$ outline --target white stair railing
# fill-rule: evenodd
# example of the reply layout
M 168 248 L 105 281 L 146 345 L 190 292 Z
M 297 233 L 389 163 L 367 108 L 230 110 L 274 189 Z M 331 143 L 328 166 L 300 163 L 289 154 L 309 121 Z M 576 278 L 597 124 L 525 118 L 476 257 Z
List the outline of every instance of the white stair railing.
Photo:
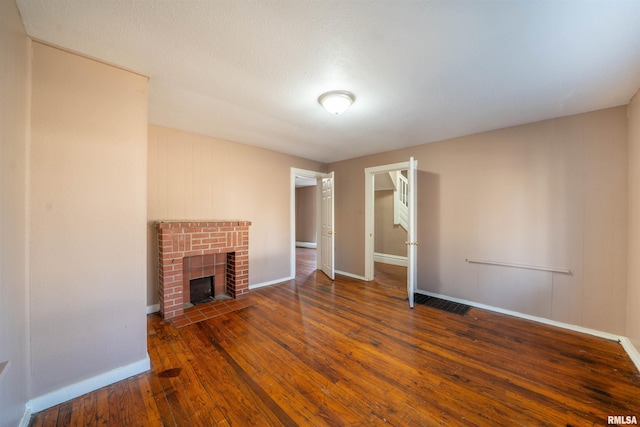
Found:
M 394 224 L 399 225 L 406 230 L 408 229 L 408 181 L 406 177 L 399 172 L 397 175 L 397 190 L 394 191 Z

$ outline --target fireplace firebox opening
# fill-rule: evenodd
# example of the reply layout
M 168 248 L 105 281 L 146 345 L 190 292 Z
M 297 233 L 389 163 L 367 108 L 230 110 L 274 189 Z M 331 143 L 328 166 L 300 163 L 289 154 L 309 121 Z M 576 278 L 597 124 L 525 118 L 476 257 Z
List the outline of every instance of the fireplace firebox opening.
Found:
M 227 293 L 223 275 L 214 276 L 201 277 L 189 280 L 189 302 L 185 304 L 185 308 L 192 306 L 209 302 L 214 300 L 231 298 Z
M 214 300 L 214 289 L 213 285 L 214 281 L 214 276 L 208 276 L 189 280 L 191 281 L 189 282 L 190 290 L 190 304 L 195 305 L 205 303 Z

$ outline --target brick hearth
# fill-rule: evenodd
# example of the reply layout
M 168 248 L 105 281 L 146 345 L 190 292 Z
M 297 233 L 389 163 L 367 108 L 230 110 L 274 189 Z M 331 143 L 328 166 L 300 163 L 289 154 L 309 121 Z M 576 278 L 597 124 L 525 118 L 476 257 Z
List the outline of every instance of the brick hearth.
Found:
M 248 296 L 249 272 L 248 246 L 250 221 L 158 221 L 156 225 L 158 236 L 159 270 L 159 296 L 161 313 L 166 320 L 184 313 L 185 291 L 189 286 L 189 279 L 197 278 L 192 267 L 185 268 L 186 263 L 195 258 L 213 255 L 226 254 L 226 294 L 235 299 L 241 299 Z M 211 274 L 203 267 L 203 277 Z

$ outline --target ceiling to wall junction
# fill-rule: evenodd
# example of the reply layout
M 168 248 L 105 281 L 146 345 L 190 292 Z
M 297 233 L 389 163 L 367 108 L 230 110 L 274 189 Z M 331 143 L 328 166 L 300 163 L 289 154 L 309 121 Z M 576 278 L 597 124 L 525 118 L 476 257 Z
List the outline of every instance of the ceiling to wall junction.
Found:
M 273 0 L 248 2 L 229 0 L 140 1 L 136 0 L 16 0 L 27 31 L 31 37 L 149 75 L 149 122 L 325 162 L 331 162 L 488 130 L 626 104 L 640 86 L 640 1 L 381 1 L 345 1 Z M 320 93 L 337 89 L 353 91 L 357 100 L 350 110 L 339 116 L 330 115 L 316 102 Z

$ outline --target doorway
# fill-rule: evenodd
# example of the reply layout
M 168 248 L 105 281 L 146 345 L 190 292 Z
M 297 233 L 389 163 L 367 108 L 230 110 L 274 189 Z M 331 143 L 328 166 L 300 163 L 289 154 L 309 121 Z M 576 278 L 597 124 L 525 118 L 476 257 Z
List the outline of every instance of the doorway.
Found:
M 291 198 L 290 225 L 291 241 L 290 278 L 296 278 L 296 255 L 298 246 L 310 248 L 315 248 L 315 269 L 321 269 L 333 280 L 333 273 L 333 175 L 320 172 L 291 168 Z M 300 225 L 298 200 L 301 196 L 316 203 L 308 203 L 312 205 L 314 219 L 305 218 L 304 232 L 301 240 L 297 238 Z M 327 217 L 330 213 L 330 222 L 327 228 Z M 330 209 L 327 209 L 327 200 L 331 202 Z M 329 194 L 327 191 L 327 187 L 331 188 Z
M 407 267 L 406 244 L 408 240 L 408 187 L 407 170 L 388 172 L 374 174 L 374 236 L 373 240 L 374 260 L 374 274 L 377 278 L 379 267 L 383 264 L 389 264 L 403 267 Z
M 406 170 L 408 183 L 407 200 L 408 210 L 407 233 L 407 239 L 405 243 L 407 248 L 407 293 L 409 306 L 413 307 L 417 279 L 416 272 L 417 247 L 418 243 L 416 240 L 417 232 L 416 216 L 417 212 L 417 162 L 413 157 L 407 162 L 365 168 L 365 268 L 365 280 L 374 280 L 375 214 L 374 210 L 375 192 L 375 178 L 376 174 L 391 173 Z

